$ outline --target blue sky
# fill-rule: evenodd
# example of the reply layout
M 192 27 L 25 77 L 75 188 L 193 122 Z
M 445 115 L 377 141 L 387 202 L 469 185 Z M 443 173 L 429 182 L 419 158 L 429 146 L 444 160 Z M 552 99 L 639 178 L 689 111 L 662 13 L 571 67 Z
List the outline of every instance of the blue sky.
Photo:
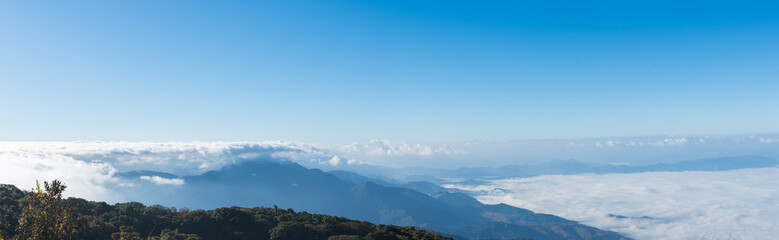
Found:
M 577 1 L 219 1 L 58 1 L 3 1 L 0 14 L 0 140 L 204 140 L 247 141 L 280 139 L 322 143 L 360 141 L 376 138 L 418 141 L 441 141 L 558 138 L 686 134 L 779 133 L 779 5 L 771 2 L 713 1 L 602 1 L 597 3 Z

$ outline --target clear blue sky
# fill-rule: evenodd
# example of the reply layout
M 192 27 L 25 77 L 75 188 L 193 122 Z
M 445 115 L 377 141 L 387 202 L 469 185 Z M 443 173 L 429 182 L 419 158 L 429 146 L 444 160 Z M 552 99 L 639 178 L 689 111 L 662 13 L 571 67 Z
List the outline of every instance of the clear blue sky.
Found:
M 335 1 L 0 1 L 0 140 L 293 140 L 322 143 L 359 141 L 376 138 L 418 141 L 448 141 L 686 134 L 779 133 L 779 5 L 775 2 L 713 1 L 426 1 Z

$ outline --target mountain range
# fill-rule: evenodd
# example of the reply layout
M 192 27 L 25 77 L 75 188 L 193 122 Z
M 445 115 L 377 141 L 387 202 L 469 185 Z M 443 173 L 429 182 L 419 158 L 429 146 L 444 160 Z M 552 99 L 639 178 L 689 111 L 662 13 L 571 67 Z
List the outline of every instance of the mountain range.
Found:
M 207 209 L 229 206 L 274 206 L 368 221 L 375 223 L 418 227 L 458 239 L 497 239 L 520 238 L 543 239 L 628 239 L 616 233 L 601 230 L 548 214 L 541 214 L 503 204 L 493 205 L 483 204 L 466 194 L 453 192 L 429 182 L 395 183 L 367 177 L 346 171 L 326 172 L 316 169 L 309 169 L 292 162 L 257 160 L 230 166 L 198 175 L 181 177 L 170 174 L 150 171 L 121 173 L 116 175 L 134 182 L 135 187 L 129 190 L 137 193 L 133 200 L 170 206 Z M 166 179 L 173 178 L 183 180 L 183 184 L 165 185 L 143 180 L 155 176 Z
M 537 164 L 516 164 L 491 167 L 467 167 L 452 169 L 445 169 L 418 167 L 394 168 L 363 166 L 346 167 L 344 168 L 364 175 L 368 175 L 376 179 L 389 179 L 400 182 L 409 182 L 421 180 L 439 185 L 446 184 L 478 185 L 485 182 L 481 180 L 486 180 L 547 175 L 629 173 L 667 171 L 675 172 L 682 171 L 723 171 L 739 169 L 771 167 L 779 166 L 779 161 L 774 158 L 752 155 L 738 156 L 701 159 L 669 163 L 662 163 L 647 165 L 601 164 L 583 162 L 571 159 L 567 160 L 558 160 Z

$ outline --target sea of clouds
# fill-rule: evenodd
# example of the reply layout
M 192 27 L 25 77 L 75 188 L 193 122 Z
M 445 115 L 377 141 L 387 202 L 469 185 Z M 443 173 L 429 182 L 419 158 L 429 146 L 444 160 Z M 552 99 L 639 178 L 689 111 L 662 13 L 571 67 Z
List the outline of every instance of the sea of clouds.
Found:
M 699 159 L 751 155 L 779 158 L 779 134 L 752 134 L 748 135 L 708 135 L 627 137 L 576 139 L 510 140 L 500 141 L 471 141 L 428 143 L 382 140 L 377 139 L 337 146 L 330 146 L 331 152 L 337 153 L 341 157 L 369 163 L 393 167 L 419 166 L 437 168 L 481 167 L 514 164 L 537 164 L 555 160 L 573 159 L 584 162 L 610 164 L 643 165 L 688 161 Z
M 23 189 L 33 189 L 36 180 L 62 180 L 68 187 L 64 195 L 109 202 L 127 201 L 128 188 L 139 187 L 117 175 L 123 171 L 152 170 L 183 176 L 199 174 L 246 161 L 267 160 L 291 160 L 308 167 L 333 168 L 366 164 L 384 165 L 389 161 L 421 163 L 426 161 L 439 166 L 457 167 L 456 159 L 482 164 L 478 154 L 493 149 L 517 149 L 524 146 L 555 153 L 573 149 L 572 155 L 609 150 L 612 157 L 622 153 L 660 152 L 663 148 L 672 153 L 687 152 L 716 152 L 711 149 L 732 153 L 754 153 L 776 155 L 777 136 L 741 136 L 727 138 L 681 137 L 639 142 L 640 139 L 584 140 L 573 142 L 562 141 L 425 144 L 377 140 L 328 148 L 306 143 L 279 141 L 255 142 L 0 142 L 0 184 L 13 184 Z M 554 214 L 600 228 L 616 231 L 640 239 L 779 239 L 779 168 L 762 168 L 717 172 L 658 172 L 594 175 L 554 175 L 493 181 L 483 186 L 452 186 L 480 193 L 478 199 L 486 203 L 506 203 L 540 212 Z M 150 175 L 138 177 L 137 181 L 172 187 L 185 184 L 184 179 Z M 615 157 L 617 162 L 630 159 Z
M 638 239 L 779 239 L 779 168 L 758 168 L 716 172 L 651 172 L 627 174 L 550 175 L 527 178 L 497 180 L 481 186 L 448 186 L 479 192 L 478 199 L 485 203 L 504 203 L 538 212 L 553 214 L 599 228 L 619 232 Z

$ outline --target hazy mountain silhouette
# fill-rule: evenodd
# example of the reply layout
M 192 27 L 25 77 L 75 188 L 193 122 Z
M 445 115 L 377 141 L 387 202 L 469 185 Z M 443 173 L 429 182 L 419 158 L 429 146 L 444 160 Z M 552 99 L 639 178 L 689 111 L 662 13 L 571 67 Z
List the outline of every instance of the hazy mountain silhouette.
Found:
M 229 166 L 217 171 L 212 171 L 199 175 L 182 177 L 185 182 L 182 186 L 156 185 L 147 181 L 139 181 L 140 188 L 148 190 L 148 195 L 143 201 L 183 207 L 210 209 L 227 206 L 276 206 L 303 211 L 340 216 L 383 224 L 415 226 L 442 233 L 449 233 L 470 238 L 502 238 L 525 237 L 548 239 L 626 239 L 616 233 L 604 231 L 551 215 L 537 214 L 531 211 L 504 205 L 484 205 L 467 195 L 460 193 L 441 192 L 432 195 L 402 187 L 393 187 L 396 183 L 385 181 L 374 182 L 371 178 L 348 172 L 335 172 L 338 176 L 315 169 L 308 169 L 291 162 L 255 161 Z M 430 183 L 416 183 L 411 185 L 433 191 Z M 146 175 L 135 173 L 122 176 Z M 158 173 L 159 176 L 171 176 Z
M 421 181 L 407 182 L 400 182 L 396 180 L 390 179 L 385 180 L 380 178 L 375 178 L 363 176 L 359 174 L 352 172 L 340 170 L 335 170 L 327 172 L 345 181 L 357 185 L 362 184 L 366 182 L 372 182 L 376 184 L 388 187 L 398 187 L 411 189 L 420 192 L 427 194 L 432 194 L 444 191 L 458 191 L 455 189 L 448 189 L 435 184 L 430 182 Z
M 518 177 L 528 177 L 544 175 L 557 175 L 591 173 L 599 174 L 614 173 L 629 173 L 663 171 L 721 171 L 751 168 L 774 167 L 779 165 L 779 161 L 774 158 L 750 155 L 730 157 L 710 158 L 679 162 L 636 166 L 588 163 L 571 159 L 567 160 L 556 160 L 539 164 L 518 164 L 493 167 L 466 167 L 454 169 L 414 168 L 403 168 L 391 170 L 384 167 L 369 171 L 375 175 L 396 179 L 417 178 L 421 176 L 429 176 L 428 179 L 438 180 L 442 178 L 457 179 L 469 179 L 462 182 L 466 185 L 471 185 L 477 181 L 473 179 L 494 179 Z M 434 182 L 438 184 L 449 183 L 459 183 L 443 181 Z M 364 166 L 360 169 L 367 169 L 369 166 Z

